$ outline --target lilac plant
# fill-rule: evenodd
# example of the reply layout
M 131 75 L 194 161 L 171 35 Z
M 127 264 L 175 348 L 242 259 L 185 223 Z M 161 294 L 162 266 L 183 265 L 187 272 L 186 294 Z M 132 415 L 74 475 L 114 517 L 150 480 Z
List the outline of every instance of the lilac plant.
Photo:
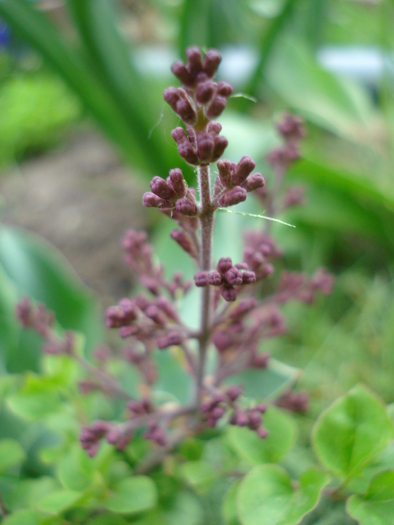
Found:
M 84 394 L 96 389 L 125 400 L 125 416 L 123 422 L 98 421 L 83 427 L 80 436 L 82 446 L 90 456 L 96 455 L 101 439 L 123 450 L 141 428 L 144 436 L 165 453 L 187 436 L 224 424 L 246 427 L 263 439 L 267 436 L 263 415 L 267 409 L 266 403 L 250 403 L 244 398 L 242 385 L 231 384 L 230 377 L 245 370 L 267 368 L 270 356 L 260 348 L 263 342 L 286 332 L 286 325 L 279 306 L 291 300 L 312 303 L 317 293 L 330 294 L 333 278 L 322 268 L 310 278 L 298 272 L 283 272 L 277 281 L 277 287 L 265 285 L 274 270 L 274 261 L 282 255 L 272 237 L 268 220 L 261 230 L 246 232 L 243 260 L 234 263 L 229 256 L 213 261 L 212 250 L 215 214 L 221 208 L 229 208 L 245 200 L 253 191 L 272 217 L 287 207 L 301 204 L 304 199 L 303 190 L 297 187 L 283 191 L 283 181 L 286 170 L 299 156 L 299 143 L 305 133 L 301 119 L 287 114 L 277 127 L 284 144 L 268 154 L 266 161 L 272 166 L 275 177 L 272 189 L 268 192 L 263 175 L 254 172 L 255 162 L 246 155 L 236 162 L 221 158 L 229 142 L 221 133 L 222 127 L 216 120 L 222 113 L 233 90 L 229 83 L 213 81 L 222 57 L 216 50 L 208 50 L 203 57 L 198 48 L 192 47 L 186 51 L 187 63 L 176 62 L 171 69 L 182 85 L 164 90 L 164 99 L 184 124 L 171 132 L 181 157 L 196 170 L 197 190 L 189 188 L 180 168 L 173 168 L 166 179 L 156 175 L 150 182 L 151 191 L 142 196 L 145 207 L 155 207 L 178 225 L 171 233 L 171 237 L 195 263 L 194 284 L 185 280 L 179 271 L 169 280 L 165 277 L 163 265 L 158 262 L 144 232 L 128 231 L 123 240 L 126 262 L 146 292 L 121 300 L 106 311 L 107 328 L 118 330 L 120 338 L 127 341 L 120 356 L 139 371 L 143 385 L 140 399 L 133 398 L 120 385 L 107 366 L 110 354 L 108 347 L 102 346 L 95 352 L 96 366 L 80 356 L 71 332 L 60 338 L 55 332 L 53 316 L 41 305 L 35 307 L 25 298 L 18 306 L 18 317 L 24 326 L 36 329 L 45 339 L 44 351 L 54 354 L 66 353 L 79 361 L 90 376 L 79 384 Z M 158 374 L 154 353 L 168 350 L 177 346 L 184 355 L 185 368 L 193 385 L 193 392 L 187 404 L 154 404 L 153 390 Z M 189 292 L 193 285 L 201 289 L 199 329 L 195 330 L 185 325 L 178 310 L 179 299 Z M 306 410 L 307 397 L 285 394 L 277 403 L 295 410 Z M 208 371 L 207 362 L 208 352 L 216 355 L 216 369 Z M 160 460 L 163 454 L 155 452 L 149 466 Z

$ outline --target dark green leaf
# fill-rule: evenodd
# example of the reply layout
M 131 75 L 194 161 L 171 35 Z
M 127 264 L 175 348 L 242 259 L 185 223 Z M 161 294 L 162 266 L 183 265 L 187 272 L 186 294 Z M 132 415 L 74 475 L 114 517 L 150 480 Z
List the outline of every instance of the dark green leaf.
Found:
M 34 510 L 29 510 L 24 510 L 18 511 L 6 517 L 6 519 L 1 523 L 4 525 L 39 525 L 41 522 L 40 518 L 42 516 L 38 511 Z
M 220 474 L 210 463 L 201 460 L 199 461 L 190 461 L 180 466 L 180 473 L 183 479 L 198 492 L 204 492 L 213 485 Z
M 25 453 L 23 449 L 19 443 L 14 440 L 10 439 L 4 439 L 0 441 L 0 473 L 1 473 L 16 465 L 21 463 L 25 457 Z

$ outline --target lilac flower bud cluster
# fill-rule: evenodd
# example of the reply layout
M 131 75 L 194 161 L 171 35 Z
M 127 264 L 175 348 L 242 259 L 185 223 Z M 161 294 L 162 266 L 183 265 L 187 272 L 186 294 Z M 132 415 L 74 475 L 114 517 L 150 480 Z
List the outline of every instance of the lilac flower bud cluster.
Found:
M 295 392 L 291 390 L 285 390 L 279 397 L 275 399 L 275 405 L 293 412 L 302 414 L 308 411 L 309 405 L 309 397 L 307 392 L 303 391 L 299 392 Z
M 285 141 L 284 146 L 272 150 L 266 157 L 267 162 L 274 168 L 284 171 L 295 161 L 300 157 L 299 146 L 300 140 L 305 136 L 306 132 L 301 118 L 287 113 L 282 120 L 278 123 L 277 128 L 280 134 Z
M 321 268 L 309 279 L 303 273 L 295 272 L 283 272 L 279 284 L 278 291 L 276 295 L 276 299 L 278 303 L 283 303 L 292 299 L 296 299 L 305 303 L 313 303 L 318 292 L 328 296 L 331 293 L 334 280 L 333 276 L 326 271 L 325 269 Z
M 256 432 L 256 433 L 261 439 L 265 439 L 268 435 L 268 431 L 263 425 L 263 421 L 262 414 L 266 412 L 267 408 L 265 404 L 261 403 L 256 405 L 252 408 L 246 409 L 239 409 L 234 412 L 229 421 L 230 424 L 242 427 L 246 427 Z
M 53 312 L 47 310 L 45 306 L 40 303 L 34 306 L 28 297 L 24 297 L 16 306 L 16 317 L 24 328 L 31 328 L 41 335 L 44 339 L 43 348 L 44 353 L 56 355 L 65 354 L 71 355 L 74 351 L 75 341 L 74 335 L 69 331 L 65 333 L 63 337 L 59 337 L 54 329 L 55 319 Z
M 210 272 L 202 271 L 198 272 L 194 277 L 195 283 L 197 287 L 204 287 L 210 285 L 219 287 L 219 291 L 224 300 L 230 302 L 235 301 L 237 297 L 237 291 L 235 286 L 240 286 L 252 284 L 257 280 L 254 272 L 248 270 L 248 266 L 244 263 L 233 265 L 231 258 L 227 257 L 228 258 L 221 258 L 217 265 L 217 270 L 211 271 Z
M 200 50 L 193 46 L 186 51 L 187 65 L 177 61 L 171 69 L 183 86 L 179 88 L 170 87 L 163 92 L 164 99 L 185 124 L 186 131 L 181 127 L 176 128 L 171 134 L 177 144 L 180 156 L 193 166 L 207 165 L 218 160 L 223 153 L 228 143 L 227 139 L 219 134 L 221 130 L 221 124 L 212 121 L 219 116 L 226 106 L 228 98 L 234 90 L 228 83 L 222 81 L 217 83 L 212 80 L 221 61 L 220 55 L 214 50 L 208 50 L 203 60 Z
M 153 253 L 153 248 L 147 242 L 147 233 L 133 230 L 128 230 L 125 235 L 122 242 L 122 246 L 125 252 L 125 262 L 137 275 L 141 284 L 151 293 L 156 296 L 160 295 L 162 289 L 166 290 L 173 298 L 179 292 L 187 293 L 191 286 L 190 282 L 183 282 L 183 277 L 181 272 L 175 272 L 172 281 L 168 282 L 164 277 L 164 270 L 163 266 L 154 262 Z
M 247 193 L 264 187 L 265 183 L 263 176 L 259 173 L 251 174 L 255 167 L 255 163 L 249 156 L 245 156 L 236 164 L 228 160 L 224 159 L 217 163 L 218 171 L 218 176 L 215 183 L 214 194 L 214 201 L 219 206 L 225 207 L 237 204 L 246 200 Z

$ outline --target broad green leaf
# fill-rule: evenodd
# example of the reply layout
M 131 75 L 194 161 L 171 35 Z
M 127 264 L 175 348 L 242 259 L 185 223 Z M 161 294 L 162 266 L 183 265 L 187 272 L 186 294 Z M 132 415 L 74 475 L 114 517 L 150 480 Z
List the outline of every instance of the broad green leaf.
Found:
M 337 77 L 319 67 L 312 53 L 298 41 L 282 40 L 280 47 L 270 63 L 267 73 L 267 81 L 271 88 L 283 98 L 288 105 L 303 114 L 307 119 L 320 126 L 343 137 L 353 140 L 364 140 L 365 130 L 375 124 L 377 120 L 377 113 L 369 97 L 364 89 L 347 79 Z
M 240 482 L 241 481 L 236 481 L 238 482 L 233 483 L 227 492 L 223 500 L 222 509 L 222 516 L 224 520 L 225 525 L 241 525 L 238 518 L 236 498 Z
M 256 398 L 265 398 L 272 397 L 288 387 L 298 379 L 300 375 L 300 370 L 290 366 L 271 358 L 269 361 L 269 365 L 266 369 L 258 370 L 251 369 L 239 374 L 232 376 L 228 383 L 239 383 L 245 385 L 244 393 L 247 397 Z
M 16 441 L 12 439 L 4 439 L 0 441 L 0 473 L 1 473 L 16 465 L 20 464 L 25 458 L 25 453 L 23 449 L 20 444 Z
M 90 472 L 86 472 L 86 468 L 84 471 L 82 463 L 86 455 L 78 443 L 66 454 L 61 459 L 58 466 L 58 478 L 65 488 L 70 490 L 79 492 L 82 491 L 90 485 L 93 480 Z
M 53 492 L 59 488 L 57 481 L 53 478 L 49 477 L 42 477 L 35 479 L 27 479 L 19 481 L 14 487 L 11 492 L 9 499 L 10 508 L 14 511 L 20 509 L 34 507 L 36 502 L 48 494 Z
M 390 525 L 393 523 L 394 509 L 394 470 L 387 470 L 378 474 L 372 479 L 364 496 L 353 495 L 348 500 L 346 509 L 349 515 L 358 521 L 362 525 Z
M 150 478 L 143 476 L 136 476 L 129 479 L 122 481 L 113 489 L 111 495 L 102 503 L 106 508 L 114 512 L 122 514 L 129 514 L 141 512 L 154 507 L 157 501 L 157 493 L 156 488 L 153 482 Z
M 227 433 L 230 444 L 240 458 L 247 460 L 250 464 L 255 465 L 263 463 L 277 462 L 288 452 L 294 443 L 296 431 L 295 423 L 291 416 L 284 411 L 270 405 L 263 417 L 264 427 L 269 431 L 268 438 L 262 439 L 254 432 L 248 429 L 230 425 L 227 429 Z
M 59 514 L 64 511 L 76 504 L 81 497 L 81 493 L 69 490 L 58 490 L 47 495 L 40 499 L 36 504 L 37 509 L 42 512 L 50 514 Z
M 112 514 L 106 514 L 99 516 L 90 520 L 89 521 L 89 525 L 127 525 L 127 522 L 120 516 L 119 516 Z
M 358 474 L 369 460 L 387 447 L 394 437 L 393 425 L 388 416 L 386 408 L 380 399 L 363 386 L 359 384 L 347 394 L 336 401 L 320 415 L 313 429 L 312 440 L 315 451 L 322 464 L 331 471 L 346 477 L 350 477 Z
M 294 489 L 292 480 L 284 469 L 276 465 L 262 465 L 255 468 L 241 481 L 237 496 L 238 515 L 243 525 L 295 525 L 316 506 L 319 500 L 321 490 L 328 481 L 328 476 L 316 469 L 309 469 L 301 475 L 297 488 Z
M 21 510 L 11 514 L 2 521 L 2 525 L 38 525 L 41 523 L 41 519 L 40 519 L 42 515 L 38 512 L 34 510 L 30 510 L 26 509 L 27 510 Z
M 21 293 L 26 294 L 45 304 L 47 308 L 55 311 L 57 319 L 63 328 L 84 332 L 87 339 L 87 345 L 89 349 L 101 340 L 102 324 L 99 316 L 95 299 L 91 292 L 81 283 L 67 262 L 56 249 L 37 236 L 19 229 L 2 226 L 0 230 L 0 265 L 9 278 L 17 287 Z
M 165 521 L 169 525 L 203 525 L 203 510 L 197 498 L 193 494 L 183 491 L 178 493 L 170 505 L 164 507 L 162 514 Z
M 197 491 L 200 492 L 204 492 L 212 486 L 220 474 L 210 463 L 200 460 L 202 461 L 190 461 L 180 466 L 180 473 L 183 479 Z

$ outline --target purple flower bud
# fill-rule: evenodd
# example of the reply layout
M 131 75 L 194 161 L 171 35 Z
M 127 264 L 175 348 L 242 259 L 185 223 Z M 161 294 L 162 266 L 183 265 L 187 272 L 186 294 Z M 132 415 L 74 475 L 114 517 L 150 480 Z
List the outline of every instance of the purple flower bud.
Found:
M 107 309 L 106 316 L 106 326 L 109 328 L 118 328 L 122 326 L 124 322 L 124 313 L 123 309 L 120 308 L 115 306 L 112 306 Z
M 156 343 L 159 349 L 164 349 L 170 346 L 179 345 L 180 345 L 182 341 L 182 339 L 179 333 L 175 332 L 169 332 L 166 336 L 156 339 Z
M 176 107 L 175 111 L 185 123 L 192 124 L 194 124 L 197 118 L 196 113 L 189 100 L 185 98 L 181 98 L 176 104 Z
M 262 414 L 266 412 L 267 408 L 267 405 L 263 403 L 258 403 L 260 404 L 256 404 L 254 408 L 256 410 Z
M 169 175 L 167 181 L 171 186 L 175 192 L 178 197 L 183 197 L 186 195 L 187 187 L 181 169 L 177 168 L 170 170 Z
M 269 434 L 268 430 L 263 427 L 261 427 L 257 430 L 257 435 L 262 439 L 266 439 Z
M 234 402 L 242 393 L 243 392 L 241 388 L 235 385 L 232 385 L 226 389 L 225 393 L 231 402 Z
M 210 121 L 208 125 L 207 130 L 210 134 L 214 135 L 218 135 L 222 129 L 222 125 L 218 122 L 214 121 Z
M 178 314 L 176 310 L 169 299 L 165 296 L 161 296 L 156 299 L 156 306 L 162 310 L 166 315 L 168 318 L 176 322 L 179 320 Z
M 225 413 L 225 409 L 217 406 L 218 407 L 213 408 L 211 412 L 211 416 L 216 420 L 220 419 Z
M 157 306 L 153 305 L 149 305 L 144 312 L 146 316 L 159 325 L 165 325 L 167 321 L 163 313 L 159 310 Z
M 169 186 L 165 180 L 158 176 L 154 176 L 150 183 L 150 187 L 153 193 L 161 198 L 161 199 L 168 200 L 175 198 L 175 193 L 173 189 Z
M 216 91 L 218 94 L 227 98 L 233 93 L 233 89 L 231 85 L 229 83 L 222 81 L 220 81 L 217 86 L 217 91 Z
M 227 103 L 227 99 L 225 97 L 218 95 L 216 95 L 208 107 L 206 114 L 208 118 L 212 119 L 216 118 L 222 113 L 225 108 Z
M 255 173 L 247 177 L 247 178 L 242 185 L 246 190 L 248 192 L 250 192 L 260 188 L 263 188 L 265 185 L 265 181 L 263 176 L 259 173 Z
M 256 354 L 252 357 L 250 366 L 253 368 L 260 368 L 264 369 L 267 368 L 270 358 L 271 357 L 269 353 L 258 353 L 260 354 Z
M 130 337 L 134 335 L 139 331 L 138 327 L 134 326 L 122 326 L 119 330 L 119 335 L 121 338 L 125 338 Z
M 222 159 L 224 160 L 220 160 L 217 164 L 218 169 L 219 177 L 224 187 L 229 188 L 233 187 L 232 186 L 232 176 L 235 168 L 235 164 L 226 159 Z
M 203 67 L 202 62 L 200 49 L 196 46 L 191 46 L 193 47 L 189 47 L 186 51 L 186 57 L 189 65 L 189 69 L 192 74 L 202 70 Z
M 173 240 L 178 243 L 181 248 L 192 257 L 196 259 L 198 258 L 197 250 L 195 246 L 185 232 L 176 229 L 171 231 L 170 235 Z
M 143 205 L 146 207 L 160 207 L 163 202 L 163 199 L 162 199 L 153 193 L 149 192 L 145 192 L 143 196 Z
M 235 172 L 233 178 L 233 185 L 239 185 L 243 183 L 247 177 L 248 177 L 255 167 L 255 162 L 249 156 L 245 156 L 240 159 L 235 169 Z
M 224 278 L 228 284 L 233 285 L 240 285 L 243 283 L 243 279 L 242 274 L 237 268 L 233 267 L 232 267 L 225 273 Z
M 257 304 L 258 304 L 256 299 L 254 298 L 249 298 L 243 300 L 230 312 L 229 317 L 233 319 L 241 318 L 251 311 L 256 308 Z
M 250 411 L 248 415 L 249 419 L 248 427 L 252 430 L 257 430 L 261 427 L 262 419 L 261 414 L 257 411 Z
M 176 61 L 171 68 L 171 70 L 175 76 L 179 79 L 181 83 L 188 86 L 192 85 L 191 75 L 190 74 L 186 67 L 181 61 Z
M 233 266 L 232 261 L 230 257 L 226 257 L 225 259 L 224 257 L 219 259 L 217 266 L 217 270 L 222 274 L 225 274 Z
M 198 210 L 197 205 L 189 200 L 189 199 L 185 197 L 176 201 L 176 210 L 181 213 L 188 216 L 194 216 L 198 214 Z
M 236 290 L 231 286 L 220 285 L 219 291 L 224 300 L 228 302 L 232 302 L 236 300 L 237 296 L 236 294 Z
M 201 83 L 197 86 L 196 93 L 196 98 L 199 103 L 204 104 L 208 103 L 211 99 L 214 93 L 215 89 L 215 83 L 211 81 L 206 81 L 208 82 Z
M 247 194 L 246 190 L 239 186 L 235 186 L 235 187 L 227 191 L 220 197 L 219 202 L 221 206 L 226 207 L 232 206 L 237 204 L 246 200 Z
M 181 127 L 176 127 L 171 133 L 172 138 L 178 143 L 181 142 L 187 138 L 185 130 Z
M 287 140 L 297 140 L 305 136 L 306 131 L 303 125 L 303 121 L 301 118 L 291 114 L 285 114 L 282 121 L 277 124 L 277 128 L 280 134 Z
M 198 155 L 201 161 L 210 161 L 213 150 L 215 143 L 213 137 L 208 133 L 203 133 L 198 135 L 197 144 L 197 149 Z
M 247 285 L 256 282 L 256 274 L 252 271 L 244 271 L 242 274 L 242 284 Z
M 215 50 L 208 50 L 208 51 L 205 56 L 203 64 L 203 69 L 207 76 L 211 78 L 214 76 L 221 61 L 221 57 L 219 53 Z
M 212 156 L 212 162 L 216 162 L 222 155 L 228 144 L 228 140 L 223 136 L 219 136 L 215 138 L 215 142 L 213 151 Z
M 236 412 L 235 412 L 230 420 L 230 424 L 236 425 L 242 427 L 247 425 L 249 421 L 249 419 L 246 413 L 242 411 L 238 411 Z
M 212 271 L 208 273 L 208 283 L 211 285 L 215 286 L 219 286 L 222 282 L 222 277 L 220 273 L 216 271 Z
M 170 105 L 172 109 L 176 112 L 176 105 L 180 98 L 180 95 L 177 88 L 171 87 L 168 88 L 163 91 L 163 97 L 166 102 Z
M 199 272 L 194 276 L 195 285 L 198 287 L 202 287 L 207 286 L 209 282 L 208 273 L 209 272 L 203 271 Z

